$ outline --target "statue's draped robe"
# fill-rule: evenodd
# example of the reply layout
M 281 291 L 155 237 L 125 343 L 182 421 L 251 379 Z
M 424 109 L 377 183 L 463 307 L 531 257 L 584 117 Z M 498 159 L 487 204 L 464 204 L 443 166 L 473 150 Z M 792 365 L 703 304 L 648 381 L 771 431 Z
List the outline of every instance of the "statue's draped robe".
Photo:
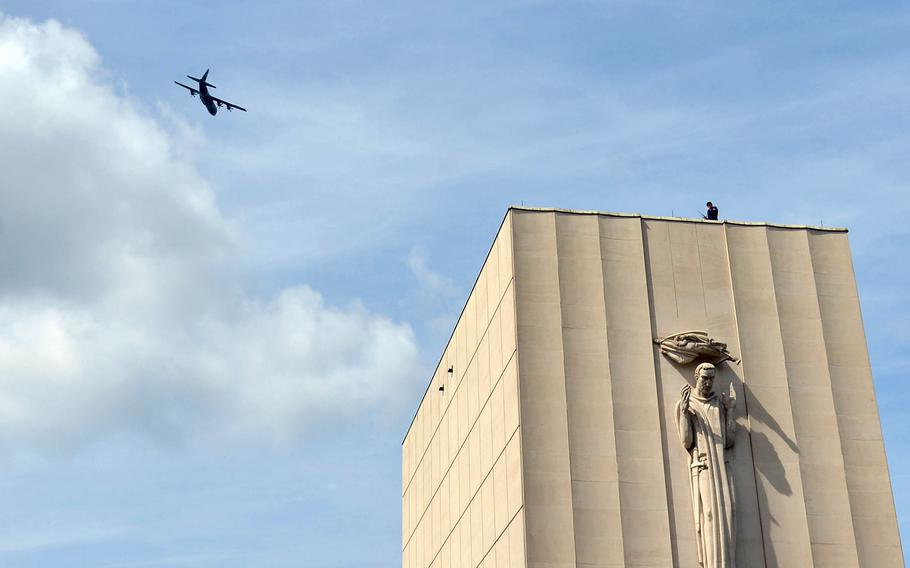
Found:
M 676 408 L 676 416 L 681 442 L 691 457 L 689 478 L 695 524 L 699 563 L 703 568 L 734 568 L 734 499 L 732 477 L 732 470 L 728 467 L 725 450 L 733 445 L 733 423 L 728 424 L 726 409 L 714 393 L 707 398 L 699 398 L 693 390 L 688 404 L 693 414 L 683 415 L 681 401 Z

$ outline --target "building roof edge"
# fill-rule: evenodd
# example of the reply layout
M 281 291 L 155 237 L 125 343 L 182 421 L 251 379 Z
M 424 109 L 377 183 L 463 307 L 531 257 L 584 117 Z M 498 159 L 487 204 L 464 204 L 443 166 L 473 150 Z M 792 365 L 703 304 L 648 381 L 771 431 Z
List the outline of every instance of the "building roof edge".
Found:
M 743 226 L 760 226 L 784 229 L 812 230 L 834 232 L 848 232 L 848 228 L 840 227 L 830 227 L 810 225 L 797 225 L 767 222 L 739 221 L 729 220 L 715 221 L 703 219 L 663 216 L 644 215 L 637 213 L 625 213 L 590 210 L 581 210 L 547 207 L 533 207 L 521 205 L 511 205 L 510 210 L 534 212 L 551 212 L 584 215 L 595 215 L 611 217 L 628 217 L 649 220 L 655 220 L 715 224 L 725 224 Z

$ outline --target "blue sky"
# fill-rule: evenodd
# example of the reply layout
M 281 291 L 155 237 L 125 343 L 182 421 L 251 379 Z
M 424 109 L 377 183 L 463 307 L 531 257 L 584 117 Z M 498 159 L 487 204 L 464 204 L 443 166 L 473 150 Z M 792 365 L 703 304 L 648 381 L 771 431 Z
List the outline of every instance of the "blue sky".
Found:
M 63 0 L 0 0 L 0 265 L 7 276 L 0 287 L 0 476 L 0 565 L 12 567 L 392 566 L 399 564 L 400 439 L 508 204 L 694 216 L 710 198 L 728 219 L 848 226 L 902 533 L 910 536 L 910 424 L 907 419 L 908 320 L 910 180 L 910 6 L 900 2 L 753 3 L 632 1 L 374 2 Z M 172 81 L 210 68 L 216 94 L 251 111 L 212 117 Z

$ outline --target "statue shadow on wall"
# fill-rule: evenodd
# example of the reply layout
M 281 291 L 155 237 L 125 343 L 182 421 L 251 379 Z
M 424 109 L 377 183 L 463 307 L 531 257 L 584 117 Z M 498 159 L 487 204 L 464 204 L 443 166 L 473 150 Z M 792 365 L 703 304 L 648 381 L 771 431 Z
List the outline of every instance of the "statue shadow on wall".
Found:
M 780 494 L 788 496 L 793 492 L 778 452 L 774 444 L 767 435 L 754 429 L 750 425 L 749 434 L 752 450 L 753 465 L 757 473 L 761 474 L 772 486 Z M 755 396 L 747 384 L 741 383 L 740 387 L 744 392 L 745 408 L 750 422 L 757 421 L 766 425 L 785 443 L 794 454 L 799 455 L 798 446 L 783 430 L 780 424 L 767 410 L 762 404 L 759 398 Z M 762 498 L 761 491 L 758 498 Z

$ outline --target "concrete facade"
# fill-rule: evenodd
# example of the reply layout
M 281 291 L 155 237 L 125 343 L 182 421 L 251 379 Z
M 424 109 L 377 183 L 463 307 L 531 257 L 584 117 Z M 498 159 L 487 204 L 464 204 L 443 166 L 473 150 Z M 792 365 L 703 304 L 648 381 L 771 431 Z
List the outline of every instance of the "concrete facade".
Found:
M 677 438 L 673 409 L 692 371 L 661 356 L 651 339 L 689 330 L 705 330 L 743 360 L 718 365 L 716 390 L 727 390 L 731 381 L 738 394 L 737 431 L 732 463 L 736 501 L 736 562 L 738 567 L 903 567 L 903 560 L 846 230 L 652 218 L 642 216 L 512 208 L 507 214 L 403 444 L 403 568 L 548 567 L 696 567 L 696 557 L 686 453 Z

